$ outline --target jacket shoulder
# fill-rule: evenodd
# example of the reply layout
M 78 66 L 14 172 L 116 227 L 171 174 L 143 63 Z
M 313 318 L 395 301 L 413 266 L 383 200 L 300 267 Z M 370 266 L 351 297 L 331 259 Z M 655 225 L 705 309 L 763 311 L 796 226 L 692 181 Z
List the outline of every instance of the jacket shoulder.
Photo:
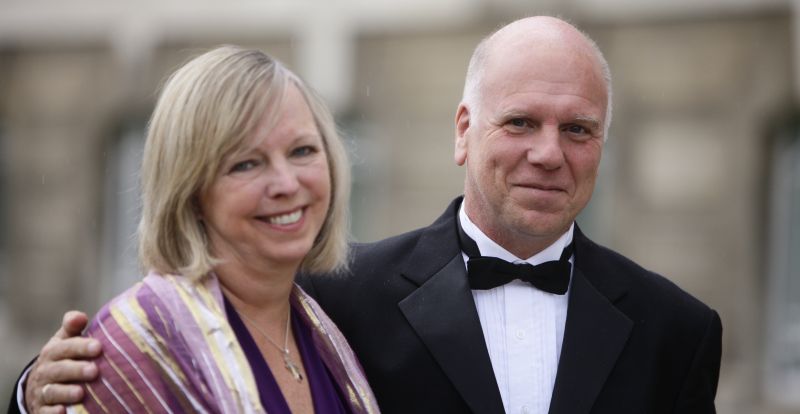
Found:
M 364 243 L 355 243 L 351 245 L 351 264 L 354 269 L 361 268 L 365 266 L 379 265 L 383 267 L 391 266 L 401 260 L 405 259 L 411 251 L 415 248 L 426 228 L 420 228 L 404 233 L 374 242 Z
M 618 301 L 618 307 L 631 317 L 642 318 L 647 317 L 662 320 L 666 323 L 676 323 L 690 329 L 704 330 L 717 313 L 713 309 L 666 277 L 642 266 L 618 252 L 585 239 L 584 248 L 575 253 L 578 261 L 576 267 L 582 270 L 592 284 L 602 291 L 619 289 L 625 293 Z

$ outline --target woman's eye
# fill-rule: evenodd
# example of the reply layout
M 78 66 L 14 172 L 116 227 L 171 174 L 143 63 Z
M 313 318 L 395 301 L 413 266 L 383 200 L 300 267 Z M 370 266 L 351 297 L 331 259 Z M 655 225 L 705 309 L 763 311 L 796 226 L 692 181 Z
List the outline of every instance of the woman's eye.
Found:
M 257 166 L 257 162 L 254 160 L 245 160 L 247 161 L 242 161 L 237 163 L 233 165 L 230 171 L 231 173 L 240 172 L 244 172 L 252 169 Z
M 301 157 L 310 155 L 317 152 L 316 148 L 312 146 L 302 146 L 297 148 L 292 151 L 292 155 L 297 157 Z

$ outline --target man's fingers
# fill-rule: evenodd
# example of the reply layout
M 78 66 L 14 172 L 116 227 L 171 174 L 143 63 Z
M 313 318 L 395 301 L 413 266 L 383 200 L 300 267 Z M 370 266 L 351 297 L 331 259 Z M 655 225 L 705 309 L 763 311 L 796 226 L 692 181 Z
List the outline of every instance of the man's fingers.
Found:
M 48 343 L 41 351 L 40 360 L 45 361 L 58 361 L 66 359 L 91 359 L 100 355 L 101 351 L 101 345 L 96 339 L 80 337 L 73 337 L 65 339 L 61 339 L 54 337 Z
M 65 407 L 61 405 L 57 405 L 55 406 L 45 406 L 40 408 L 37 412 L 39 414 L 65 414 L 66 412 Z
M 29 412 L 38 413 L 40 408 L 52 405 L 71 404 L 82 400 L 84 393 L 82 386 L 78 384 L 66 384 L 57 382 L 76 381 L 85 382 L 95 379 L 98 374 L 97 366 L 92 362 L 64 360 L 53 362 L 39 360 L 34 366 L 28 378 L 25 388 L 25 401 Z
M 42 390 L 41 400 L 44 405 L 42 406 L 65 405 L 70 405 L 80 402 L 83 398 L 84 391 L 80 385 L 72 384 L 47 384 Z
M 87 382 L 95 379 L 98 374 L 97 366 L 92 362 L 86 360 L 95 358 L 101 354 L 101 345 L 96 339 L 76 337 L 86 324 L 86 316 L 79 312 L 68 312 L 64 317 L 63 326 L 48 342 L 42 350 L 39 357 L 32 367 L 25 386 L 25 401 L 29 412 L 42 413 L 50 413 L 66 412 L 62 404 L 71 404 L 81 401 L 83 397 L 83 389 L 80 385 L 64 383 L 71 382 Z
M 61 327 L 56 333 L 55 337 L 63 339 L 80 335 L 81 333 L 88 323 L 88 319 L 87 315 L 81 312 L 72 310 L 74 311 L 69 311 L 64 314 Z
M 98 371 L 97 366 L 92 362 L 68 360 L 62 360 L 43 364 L 39 371 L 42 378 L 50 387 L 51 390 L 53 386 L 60 385 L 55 383 L 80 382 L 88 382 L 93 380 L 97 377 Z M 50 399 L 45 401 L 52 402 Z

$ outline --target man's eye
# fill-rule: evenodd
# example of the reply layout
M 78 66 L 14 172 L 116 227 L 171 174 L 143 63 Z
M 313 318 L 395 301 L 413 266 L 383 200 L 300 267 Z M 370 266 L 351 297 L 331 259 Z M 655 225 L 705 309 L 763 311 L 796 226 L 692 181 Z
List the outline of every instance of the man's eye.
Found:
M 527 123 L 525 119 L 521 118 L 514 118 L 508 121 L 508 123 L 513 126 L 521 128 L 527 126 Z
M 248 171 L 256 167 L 258 163 L 254 160 L 248 160 L 246 161 L 239 162 L 233 165 L 230 170 L 231 173 Z
M 568 132 L 576 134 L 584 134 L 589 132 L 587 129 L 582 126 L 578 125 L 571 125 L 566 128 Z

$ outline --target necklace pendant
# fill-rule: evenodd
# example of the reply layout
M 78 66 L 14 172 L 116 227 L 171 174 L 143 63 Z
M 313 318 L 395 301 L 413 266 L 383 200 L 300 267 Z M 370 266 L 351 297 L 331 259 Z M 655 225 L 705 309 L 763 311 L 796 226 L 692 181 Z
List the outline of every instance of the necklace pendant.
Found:
M 283 357 L 285 364 L 286 369 L 290 372 L 293 378 L 298 382 L 302 382 L 303 376 L 298 366 L 291 360 L 288 352 L 284 352 Z

